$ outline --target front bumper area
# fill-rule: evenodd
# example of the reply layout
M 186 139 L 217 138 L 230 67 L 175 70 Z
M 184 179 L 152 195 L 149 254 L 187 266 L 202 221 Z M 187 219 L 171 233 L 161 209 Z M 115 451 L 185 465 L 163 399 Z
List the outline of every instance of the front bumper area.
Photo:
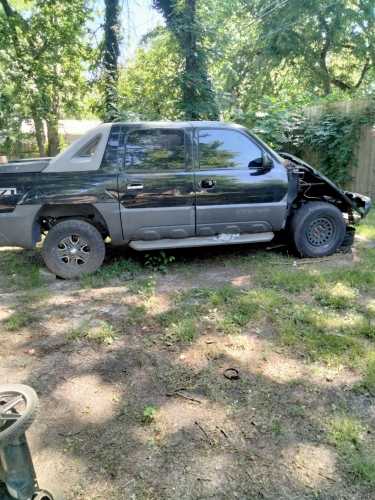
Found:
M 348 192 L 350 191 L 345 191 L 344 193 L 350 200 L 352 204 L 354 209 L 360 214 L 361 218 L 364 218 L 369 212 L 372 206 L 372 202 L 370 198 L 370 197 L 358 193 Z
M 40 230 L 39 225 L 35 222 L 36 216 L 41 207 L 38 205 L 17 205 L 15 209 L 11 212 L 6 212 L 0 213 L 0 247 L 9 246 L 27 248 L 34 248 L 40 237 Z

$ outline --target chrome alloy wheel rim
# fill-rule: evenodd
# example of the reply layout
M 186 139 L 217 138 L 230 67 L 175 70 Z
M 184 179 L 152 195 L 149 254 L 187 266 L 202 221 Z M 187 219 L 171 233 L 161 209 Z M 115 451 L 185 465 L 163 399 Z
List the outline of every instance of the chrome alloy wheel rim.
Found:
M 91 250 L 89 245 L 86 240 L 77 234 L 73 234 L 62 239 L 57 246 L 57 252 L 60 262 L 66 265 L 71 267 L 75 267 L 83 265 L 87 263 L 90 258 Z

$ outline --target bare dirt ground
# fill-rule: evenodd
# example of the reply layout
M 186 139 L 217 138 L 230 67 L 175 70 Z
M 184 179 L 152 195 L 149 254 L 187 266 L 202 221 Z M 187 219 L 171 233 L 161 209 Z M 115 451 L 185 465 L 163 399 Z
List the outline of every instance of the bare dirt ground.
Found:
M 240 332 L 221 330 L 212 326 L 211 317 L 219 312 L 211 309 L 198 335 L 189 335 L 189 326 L 177 340 L 173 324 L 166 329 L 161 326 L 160 318 L 174 308 L 176 295 L 203 288 L 218 289 L 228 285 L 245 290 L 252 290 L 255 280 L 250 259 L 244 267 L 243 260 L 252 257 L 253 250 L 237 250 L 239 262 L 236 266 L 232 248 L 212 251 L 208 249 L 203 257 L 197 251 L 187 252 L 163 274 L 145 269 L 138 275 L 124 279 L 112 278 L 101 284 L 88 287 L 84 283 L 56 280 L 44 273 L 37 252 L 27 255 L 41 270 L 43 283 L 41 287 L 26 290 L 8 285 L 10 276 L 0 276 L 0 383 L 26 383 L 37 389 L 41 402 L 40 416 L 28 433 L 40 484 L 53 492 L 58 500 L 98 499 L 338 499 L 363 500 L 375 498 L 372 485 L 353 481 L 335 447 L 328 440 L 325 422 L 349 408 L 361 419 L 365 419 L 370 441 L 375 431 L 375 398 L 370 394 L 352 390 L 362 377 L 356 369 L 344 365 L 321 363 L 310 359 L 302 349 L 288 347 L 279 342 L 278 332 L 262 315 L 246 324 Z M 355 254 L 337 255 L 325 261 L 312 264 L 308 269 L 352 269 Z M 240 379 L 230 380 L 224 377 L 224 371 L 231 366 L 239 370 Z M 9 319 L 23 313 L 26 318 L 9 328 Z M 308 289 L 297 293 L 308 303 L 311 298 Z M 274 272 L 266 259 L 264 273 Z M 5 249 L 1 255 L 20 251 Z M 207 314 L 197 307 L 196 316 Z M 374 299 L 371 289 L 367 300 Z M 254 257 L 258 270 L 261 263 Z

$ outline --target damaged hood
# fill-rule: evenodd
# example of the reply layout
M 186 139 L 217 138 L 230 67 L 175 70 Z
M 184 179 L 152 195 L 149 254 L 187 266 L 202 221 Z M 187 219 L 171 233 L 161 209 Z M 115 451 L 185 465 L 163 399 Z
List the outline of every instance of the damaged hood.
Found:
M 343 190 L 323 174 L 301 159 L 291 154 L 283 152 L 277 153 L 284 159 L 298 166 L 303 167 L 312 173 L 318 178 L 328 185 L 342 201 L 358 213 L 361 217 L 365 217 L 369 211 L 372 205 L 371 199 L 367 196 L 361 194 Z

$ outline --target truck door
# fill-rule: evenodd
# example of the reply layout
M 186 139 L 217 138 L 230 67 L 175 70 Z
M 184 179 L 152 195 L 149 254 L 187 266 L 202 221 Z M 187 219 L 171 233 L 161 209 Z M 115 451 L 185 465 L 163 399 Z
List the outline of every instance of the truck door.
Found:
M 195 205 L 194 174 L 191 167 L 191 143 L 190 134 L 182 128 L 154 127 L 147 127 L 131 128 L 123 131 L 123 137 L 118 139 L 125 144 L 125 157 L 123 167 L 119 176 L 119 197 L 124 240 L 155 240 L 167 238 L 183 238 L 195 235 Z
M 259 166 L 263 152 L 261 146 L 242 130 L 219 128 L 196 129 L 198 148 L 198 165 L 196 173 L 196 201 L 197 235 L 206 236 L 224 233 L 249 233 L 264 232 L 280 230 L 283 226 L 286 217 L 288 180 L 285 167 L 280 163 L 274 161 L 270 168 L 262 170 Z

